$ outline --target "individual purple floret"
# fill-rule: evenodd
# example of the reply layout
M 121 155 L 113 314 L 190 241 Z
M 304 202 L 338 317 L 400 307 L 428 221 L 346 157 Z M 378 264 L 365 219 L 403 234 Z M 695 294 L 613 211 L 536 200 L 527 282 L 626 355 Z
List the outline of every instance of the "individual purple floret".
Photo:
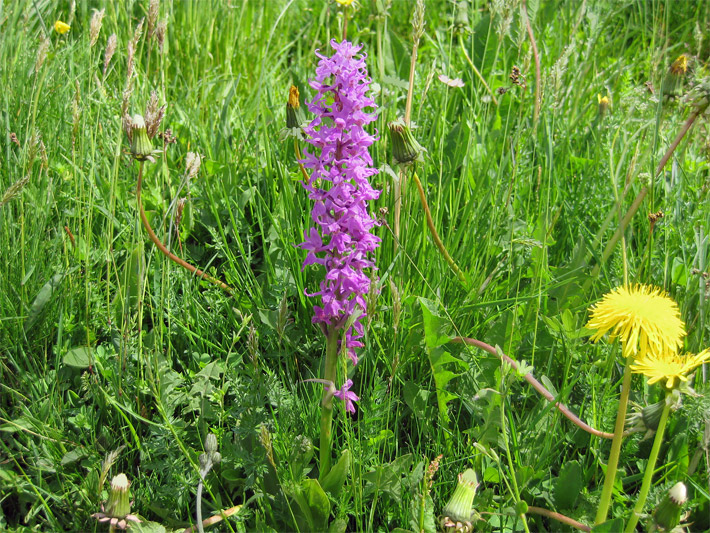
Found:
M 359 397 L 355 393 L 348 391 L 353 384 L 352 380 L 348 379 L 340 390 L 335 391 L 333 395 L 343 401 L 345 401 L 346 406 L 346 410 L 352 414 L 354 414 L 356 410 L 353 402 L 359 400 Z
M 303 166 L 311 170 L 310 180 L 303 184 L 314 204 L 311 215 L 314 225 L 304 236 L 305 241 L 298 246 L 308 251 L 303 265 L 320 264 L 327 269 L 319 291 L 307 296 L 321 296 L 322 306 L 314 306 L 313 323 L 323 323 L 330 332 L 344 327 L 348 319 L 357 311 L 359 315 L 345 335 L 348 355 L 357 364 L 356 348 L 364 346 L 360 341 L 364 333 L 361 321 L 366 312 L 366 296 L 370 289 L 370 279 L 365 269 L 374 268 L 374 261 L 370 254 L 379 246 L 380 239 L 370 232 L 377 223 L 366 209 L 368 201 L 378 198 L 381 192 L 371 187 L 368 178 L 376 174 L 368 148 L 376 138 L 365 131 L 364 127 L 376 118 L 374 113 L 365 111 L 376 107 L 374 101 L 366 96 L 369 86 L 364 54 L 357 55 L 361 48 L 346 41 L 338 43 L 334 40 L 330 43 L 335 52 L 331 58 L 316 52 L 320 59 L 316 72 L 316 78 L 308 83 L 317 93 L 311 102 L 307 102 L 308 109 L 316 117 L 303 129 L 312 148 L 304 150 Z

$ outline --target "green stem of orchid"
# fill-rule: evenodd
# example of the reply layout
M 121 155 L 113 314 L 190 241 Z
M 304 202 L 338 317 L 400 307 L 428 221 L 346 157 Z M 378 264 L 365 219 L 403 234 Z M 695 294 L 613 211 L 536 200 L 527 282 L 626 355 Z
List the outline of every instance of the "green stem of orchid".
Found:
M 622 440 L 628 401 L 630 391 L 631 373 L 630 365 L 634 361 L 632 356 L 626 359 L 620 399 L 618 408 L 613 440 L 607 466 L 606 474 L 601 497 L 595 520 L 595 526 L 606 521 L 611 501 L 612 493 L 616 475 Z
M 647 463 L 641 488 L 633 511 L 625 529 L 625 533 L 629 533 L 634 531 L 642 513 L 650 488 L 655 468 L 655 466 L 663 439 L 665 427 L 670 414 L 670 403 L 666 401 L 658 426 L 649 458 Z
M 331 464 L 332 439 L 333 392 L 329 387 L 324 390 L 321 411 L 320 460 L 320 470 L 319 477 L 321 480 L 327 475 L 330 470 Z M 324 379 L 334 385 L 336 378 L 338 354 L 338 330 L 330 326 L 327 331 L 326 352 Z

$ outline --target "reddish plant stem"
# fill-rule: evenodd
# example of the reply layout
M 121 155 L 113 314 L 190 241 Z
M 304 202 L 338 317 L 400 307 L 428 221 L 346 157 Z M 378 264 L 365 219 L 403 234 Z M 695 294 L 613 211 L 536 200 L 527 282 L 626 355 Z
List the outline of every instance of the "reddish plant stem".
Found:
M 690 129 L 699 115 L 704 111 L 707 106 L 695 108 L 688 118 L 667 151 L 666 152 L 656 168 L 655 174 L 656 178 L 661 172 L 677 147 L 685 135 Z
M 591 532 L 591 528 L 590 527 L 562 514 L 542 508 L 531 506 L 527 506 L 528 513 L 536 514 L 553 519 L 582 531 Z
M 565 406 L 555 400 L 555 398 L 531 373 L 527 373 L 524 378 L 534 389 L 557 408 L 563 415 L 580 428 L 597 437 L 609 439 L 613 439 L 614 434 L 601 431 L 593 428 L 582 421 Z M 486 343 L 473 338 L 459 337 L 455 337 L 449 342 L 461 343 L 478 347 L 490 353 L 495 356 L 499 355 L 494 347 Z M 501 352 L 500 356 L 504 361 L 509 364 L 517 371 L 519 367 L 517 362 Z
M 144 210 L 141 199 L 143 171 L 143 162 L 140 162 L 136 196 L 142 222 L 147 232 L 150 239 L 162 253 L 171 260 L 195 275 L 212 283 L 220 287 L 231 295 L 234 295 L 234 290 L 223 282 L 213 277 L 183 260 L 170 252 L 164 244 L 160 241 L 150 225 Z

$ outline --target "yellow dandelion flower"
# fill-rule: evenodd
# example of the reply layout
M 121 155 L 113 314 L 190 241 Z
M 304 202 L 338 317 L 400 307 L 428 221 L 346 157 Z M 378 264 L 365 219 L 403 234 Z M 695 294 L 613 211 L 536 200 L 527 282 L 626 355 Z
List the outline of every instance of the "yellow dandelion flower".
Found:
M 57 20 L 54 24 L 54 28 L 56 32 L 60 34 L 64 34 L 68 32 L 70 29 L 70 25 L 69 25 L 64 22 L 60 20 Z
M 353 0 L 336 0 L 337 3 L 343 6 L 350 6 L 353 2 Z
M 706 350 L 696 355 L 689 354 L 681 355 L 675 353 L 671 353 L 659 356 L 648 354 L 641 358 L 635 360 L 629 368 L 636 373 L 641 373 L 648 377 L 648 384 L 654 384 L 665 379 L 665 387 L 672 390 L 676 384 L 677 379 L 679 384 L 682 381 L 687 381 L 687 375 L 700 365 L 710 360 L 710 348 Z
M 612 338 L 619 337 L 622 343 L 624 357 L 635 356 L 642 357 L 648 353 L 659 355 L 674 353 L 681 347 L 681 339 L 686 334 L 677 304 L 659 289 L 650 286 L 638 285 L 629 287 L 620 287 L 607 294 L 591 308 L 592 315 L 586 327 L 598 331 L 590 338 L 595 342 L 609 331 Z

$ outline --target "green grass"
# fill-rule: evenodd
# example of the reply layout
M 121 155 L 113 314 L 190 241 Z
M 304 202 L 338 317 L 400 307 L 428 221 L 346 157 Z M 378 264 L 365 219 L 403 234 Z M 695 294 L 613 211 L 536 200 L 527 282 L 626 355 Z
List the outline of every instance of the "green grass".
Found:
M 107 498 L 110 478 L 122 471 L 132 481 L 133 512 L 175 530 L 194 524 L 199 455 L 208 432 L 216 433 L 223 460 L 206 478 L 202 515 L 242 504 L 242 510 L 216 527 L 223 531 L 294 530 L 294 500 L 283 496 L 317 473 L 316 460 L 300 465 L 305 441 L 318 445 L 321 385 L 302 380 L 321 377 L 325 338 L 311 321 L 314 291 L 324 273 L 316 267 L 300 270 L 305 254 L 296 247 L 310 223 L 310 203 L 302 186 L 291 139 L 281 139 L 289 86 L 294 82 L 308 101 L 319 50 L 341 36 L 339 7 L 332 0 L 162 2 L 158 19 L 168 21 L 163 49 L 144 27 L 135 49 L 135 75 L 126 94 L 127 46 L 148 8 L 148 1 L 78 3 L 74 14 L 66 1 L 0 0 L 0 140 L 0 194 L 26 176 L 30 180 L 0 211 L 0 530 L 103 530 L 91 516 Z M 371 210 L 383 217 L 377 259 L 380 294 L 372 298 L 361 361 L 350 376 L 361 399 L 352 418 L 336 403 L 334 431 L 336 458 L 347 448 L 352 454 L 346 488 L 332 497 L 329 520 L 342 519 L 350 531 L 432 530 L 419 511 L 438 517 L 454 490 L 458 473 L 473 467 L 481 482 L 474 505 L 484 520 L 475 527 L 485 531 L 523 531 L 515 515 L 514 474 L 522 500 L 592 524 L 610 445 L 579 431 L 521 380 L 505 376 L 497 357 L 455 344 L 427 350 L 426 339 L 436 335 L 477 337 L 530 366 L 576 414 L 596 428 L 612 432 L 621 377 L 618 346 L 588 343 L 587 308 L 603 294 L 627 281 L 661 286 L 678 302 L 687 328 L 685 350 L 696 353 L 708 347 L 709 178 L 706 118 L 700 117 L 657 179 L 655 168 L 690 112 L 687 104 L 659 96 L 669 64 L 683 52 L 691 58 L 681 95 L 708 72 L 710 5 L 704 2 L 527 2 L 541 63 L 540 120 L 534 121 L 535 64 L 518 6 L 507 25 L 488 2 L 429 0 L 416 69 L 412 113 L 417 140 L 428 150 L 418 169 L 442 242 L 469 278 L 463 286 L 433 245 L 412 179 L 406 187 L 399 246 L 392 235 L 395 175 L 387 123 L 403 115 L 410 61 L 412 1 L 360 0 L 349 12 L 348 39 L 363 43 L 379 109 L 372 155 L 381 172 L 372 181 L 383 193 Z M 678 480 L 688 485 L 694 530 L 710 527 L 707 454 L 701 450 L 710 412 L 706 399 L 685 396 L 683 408 L 671 416 L 647 510 Z M 234 297 L 181 269 L 158 252 L 141 227 L 135 193 L 137 167 L 120 121 L 125 96 L 128 114 L 142 113 L 153 89 L 167 107 L 161 129 L 170 128 L 177 141 L 145 167 L 143 201 L 152 226 L 172 251 L 237 289 Z M 614 494 L 610 516 L 629 517 L 652 442 L 637 435 L 625 440 L 619 465 L 624 488 Z M 445 407 L 437 403 L 435 351 L 444 350 L 462 362 L 442 366 L 458 375 L 446 384 Z M 642 187 L 650 191 L 607 259 L 603 252 Z M 646 405 L 661 395 L 636 375 L 631 400 Z M 571 504 L 560 499 L 564 471 L 573 470 L 579 497 Z M 90 46 L 92 7 L 107 8 L 96 46 Z M 204 155 L 199 174 L 187 184 L 185 158 L 189 151 Z M 529 529 L 548 532 L 564 526 L 529 513 Z M 465 58 L 462 46 L 496 95 L 496 107 Z M 104 48 L 114 32 L 119 45 L 103 76 Z M 174 225 L 177 199 L 187 198 L 180 228 L 181 251 Z M 423 473 L 443 453 L 430 492 Z M 610 95 L 611 111 L 600 118 L 596 94 Z M 448 88 L 437 75 L 462 78 L 464 88 Z M 524 74 L 526 88 L 510 83 L 514 65 Z M 102 463 L 116 449 L 116 459 L 102 483 Z M 72 25 L 64 36 L 51 29 L 58 18 Z M 37 69 L 38 48 L 47 37 L 46 59 Z M 664 212 L 651 234 L 647 213 Z M 276 468 L 267 461 L 266 434 L 271 439 Z M 699 372 L 694 389 L 704 393 L 708 386 Z M 454 25 L 464 13 L 469 25 Z

